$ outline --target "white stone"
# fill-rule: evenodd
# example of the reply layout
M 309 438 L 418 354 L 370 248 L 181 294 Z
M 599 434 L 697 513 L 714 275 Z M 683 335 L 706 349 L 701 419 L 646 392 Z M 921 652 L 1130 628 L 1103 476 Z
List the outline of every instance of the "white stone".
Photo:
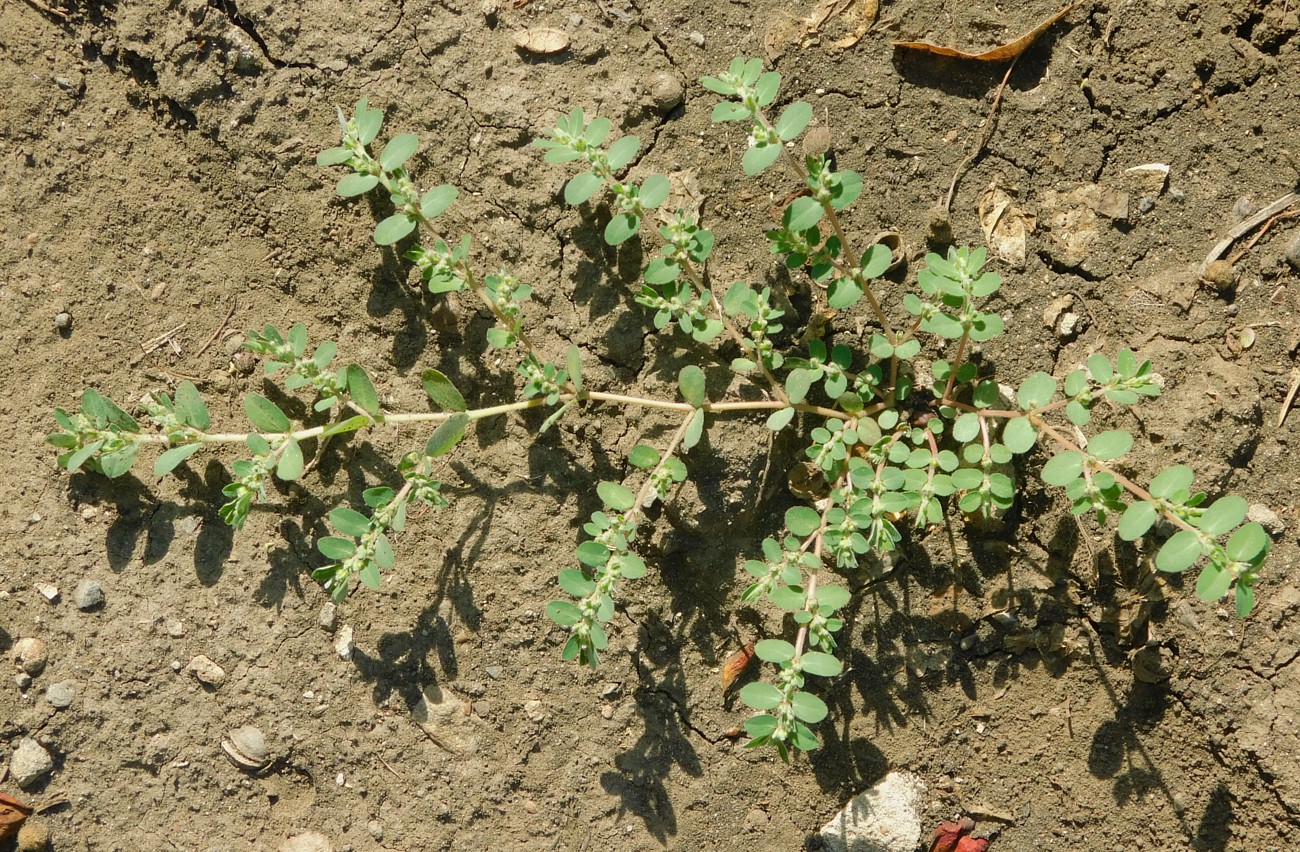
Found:
M 907 772 L 891 772 L 875 786 L 854 797 L 820 831 L 825 848 L 831 852 L 914 852 L 920 843 L 922 831 L 921 811 L 925 789 L 924 781 Z
M 338 632 L 334 646 L 336 652 L 341 659 L 346 660 L 351 659 L 355 645 L 353 628 L 349 625 L 344 625 Z
M 10 760 L 9 775 L 20 788 L 27 789 L 34 785 L 54 768 L 54 762 L 49 753 L 35 740 L 29 737 L 24 737 L 19 742 Z

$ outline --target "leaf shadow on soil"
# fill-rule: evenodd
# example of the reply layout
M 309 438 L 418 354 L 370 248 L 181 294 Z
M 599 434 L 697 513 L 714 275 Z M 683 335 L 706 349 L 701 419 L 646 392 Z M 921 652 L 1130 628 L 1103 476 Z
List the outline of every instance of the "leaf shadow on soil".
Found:
M 997 87 L 1011 60 L 987 61 L 940 56 L 926 51 L 898 47 L 894 49 L 893 66 L 904 82 L 922 89 L 937 89 L 951 96 L 966 100 L 978 100 L 990 95 Z M 1066 18 L 1037 37 L 1019 58 L 1007 84 L 1011 89 L 1028 90 L 1037 86 L 1047 72 L 1055 43 L 1076 25 Z

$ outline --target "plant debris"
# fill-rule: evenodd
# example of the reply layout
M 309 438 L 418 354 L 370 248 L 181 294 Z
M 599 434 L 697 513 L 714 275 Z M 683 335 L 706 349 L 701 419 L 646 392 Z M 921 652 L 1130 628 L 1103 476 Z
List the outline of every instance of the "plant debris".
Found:
M 993 49 L 979 53 L 971 53 L 955 48 L 937 45 L 923 41 L 898 41 L 891 43 L 896 47 L 919 50 L 941 56 L 982 61 L 1000 61 L 1017 58 L 1028 49 L 1041 34 L 1064 17 L 1078 5 L 1077 0 L 1063 8 L 1031 30 L 1018 38 Z

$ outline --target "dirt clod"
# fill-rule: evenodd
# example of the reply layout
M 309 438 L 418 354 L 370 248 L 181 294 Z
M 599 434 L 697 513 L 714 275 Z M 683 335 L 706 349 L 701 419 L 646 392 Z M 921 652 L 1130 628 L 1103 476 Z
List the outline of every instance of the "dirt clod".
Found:
M 13 647 L 13 660 L 16 667 L 22 672 L 34 677 L 40 674 L 44 669 L 48 660 L 48 646 L 44 640 L 34 637 L 28 637 L 19 640 Z

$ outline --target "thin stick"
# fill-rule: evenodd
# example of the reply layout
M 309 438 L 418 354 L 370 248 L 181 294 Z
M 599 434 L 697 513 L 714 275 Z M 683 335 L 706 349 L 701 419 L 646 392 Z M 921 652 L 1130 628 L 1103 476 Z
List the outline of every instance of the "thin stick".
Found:
M 221 323 L 204 345 L 195 353 L 195 357 L 200 356 L 209 348 L 225 328 L 236 309 L 237 303 L 237 298 L 232 298 L 230 309 Z
M 1234 227 L 1208 254 L 1201 266 L 1200 273 L 1203 276 L 1208 266 L 1217 259 L 1238 239 L 1265 221 L 1286 209 L 1300 199 L 1300 193 L 1293 193 L 1285 195 Z
M 25 0 L 31 6 L 39 10 L 55 16 L 66 21 L 68 16 L 67 12 L 48 6 L 38 0 Z
M 1281 406 L 1277 424 L 1278 428 L 1281 428 L 1300 388 L 1300 368 L 1292 370 L 1292 381 L 1288 392 Z
M 1289 218 L 1300 215 L 1300 209 L 1293 209 L 1278 214 L 1269 219 L 1257 233 L 1240 249 L 1231 256 L 1227 261 L 1234 266 L 1250 249 L 1254 247 L 1263 236 L 1269 231 L 1273 224 L 1282 219 Z
M 956 186 L 968 165 L 981 155 L 992 135 L 995 125 L 996 116 L 1001 102 L 1002 96 L 1010 76 L 1020 57 L 1018 54 L 1010 63 L 997 90 L 985 124 L 984 132 L 974 151 L 961 162 L 954 173 L 943 208 L 945 212 L 950 212 Z

